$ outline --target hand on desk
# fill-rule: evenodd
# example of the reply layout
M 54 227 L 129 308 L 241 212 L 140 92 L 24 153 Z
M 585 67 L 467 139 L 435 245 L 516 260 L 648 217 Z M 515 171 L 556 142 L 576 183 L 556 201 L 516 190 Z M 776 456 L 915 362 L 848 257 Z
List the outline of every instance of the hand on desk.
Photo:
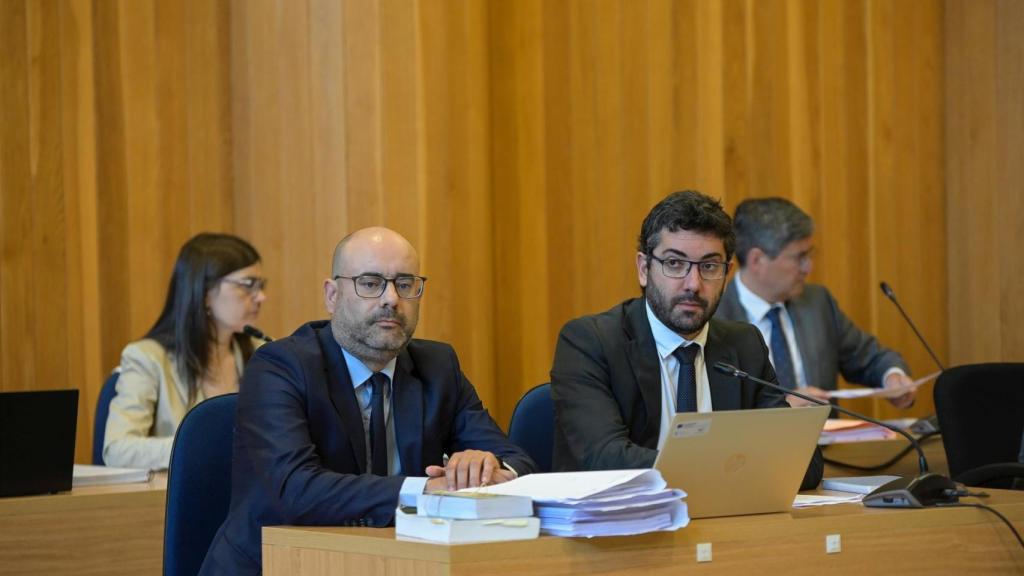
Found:
M 799 388 L 795 391 L 824 401 L 825 402 L 829 402 L 829 398 L 828 391 L 812 386 L 801 388 Z M 795 396 L 787 395 L 786 398 L 787 402 L 793 407 L 798 407 L 812 405 L 813 403 Z
M 431 492 L 439 490 L 452 490 L 506 482 L 515 478 L 515 474 L 509 470 L 502 469 L 496 457 L 490 452 L 474 450 L 467 450 L 453 454 L 444 467 L 434 465 L 426 467 L 426 475 L 431 478 L 427 481 L 426 492 Z
M 894 371 L 884 380 L 884 388 L 900 388 L 907 387 L 912 388 L 907 392 L 899 396 L 888 398 L 889 402 L 896 407 L 902 409 L 909 408 L 914 404 L 916 396 L 915 382 L 910 377 L 903 373 L 898 371 Z

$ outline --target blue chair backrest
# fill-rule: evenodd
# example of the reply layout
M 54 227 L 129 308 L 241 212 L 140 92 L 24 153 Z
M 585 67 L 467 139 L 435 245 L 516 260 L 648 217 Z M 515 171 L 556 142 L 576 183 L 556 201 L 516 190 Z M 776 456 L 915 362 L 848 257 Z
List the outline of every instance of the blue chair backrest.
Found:
M 97 402 L 95 413 L 93 437 L 92 464 L 97 465 L 104 465 L 103 456 L 103 447 L 105 436 L 105 430 L 109 412 L 109 404 L 116 394 L 116 384 L 119 378 L 120 372 L 120 368 L 116 368 L 105 381 L 101 389 Z
M 202 564 L 215 534 L 226 517 L 230 500 L 232 448 L 237 400 L 237 393 L 212 397 L 200 403 L 187 413 L 177 431 L 173 445 L 168 475 L 163 564 L 165 576 L 195 576 Z
M 554 411 L 549 382 L 537 386 L 526 393 L 517 404 L 514 410 L 509 427 L 509 437 L 514 443 L 523 448 L 539 467 L 541 472 L 551 472 L 553 441 Z

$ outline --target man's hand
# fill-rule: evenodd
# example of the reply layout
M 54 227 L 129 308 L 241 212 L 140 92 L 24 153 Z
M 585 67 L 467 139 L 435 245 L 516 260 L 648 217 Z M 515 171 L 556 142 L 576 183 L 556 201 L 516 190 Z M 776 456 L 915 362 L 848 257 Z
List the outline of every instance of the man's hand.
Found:
M 815 387 L 810 386 L 796 389 L 797 392 L 819 399 L 825 402 L 829 402 L 828 392 L 822 389 Z M 792 395 L 787 395 L 786 398 L 791 407 L 799 407 L 813 405 L 813 403 Z
M 496 457 L 490 452 L 474 450 L 468 450 L 456 453 L 450 457 L 445 467 L 433 465 L 426 468 L 426 473 L 429 478 L 426 488 L 427 492 L 442 490 L 455 490 L 470 487 L 476 487 L 506 482 L 515 478 L 515 474 L 511 471 L 502 469 Z
M 889 374 L 884 383 L 884 388 L 895 388 L 912 387 L 915 383 L 905 374 L 895 371 Z M 912 389 L 906 393 L 899 396 L 888 398 L 889 402 L 894 406 L 901 409 L 905 409 L 910 407 L 914 404 L 916 397 L 916 389 Z

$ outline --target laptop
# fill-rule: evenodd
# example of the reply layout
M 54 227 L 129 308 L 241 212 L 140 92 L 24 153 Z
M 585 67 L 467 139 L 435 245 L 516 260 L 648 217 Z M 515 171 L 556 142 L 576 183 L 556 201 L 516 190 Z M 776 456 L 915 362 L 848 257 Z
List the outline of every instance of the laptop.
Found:
M 684 490 L 690 518 L 714 517 L 776 512 L 790 510 L 812 457 L 819 437 L 831 409 L 827 405 L 795 408 L 776 408 L 675 414 L 669 435 L 654 464 L 670 487 Z
M 8 392 L 0 393 L 0 497 L 45 494 L 71 490 L 74 463 L 79 390 L 55 390 L 51 391 Z

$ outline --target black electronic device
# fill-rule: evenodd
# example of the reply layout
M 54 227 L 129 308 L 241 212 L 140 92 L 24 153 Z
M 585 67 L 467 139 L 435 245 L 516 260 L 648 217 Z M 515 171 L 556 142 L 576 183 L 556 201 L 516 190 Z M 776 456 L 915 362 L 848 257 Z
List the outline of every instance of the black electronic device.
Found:
M 0 392 L 0 496 L 16 496 L 45 494 L 71 490 L 74 463 L 79 390 L 47 390 L 49 391 Z
M 930 473 L 913 478 L 902 478 L 886 483 L 863 497 L 863 505 L 871 507 L 918 508 L 932 506 L 939 504 L 951 504 L 959 501 L 960 489 L 956 483 L 947 477 L 934 473 Z

